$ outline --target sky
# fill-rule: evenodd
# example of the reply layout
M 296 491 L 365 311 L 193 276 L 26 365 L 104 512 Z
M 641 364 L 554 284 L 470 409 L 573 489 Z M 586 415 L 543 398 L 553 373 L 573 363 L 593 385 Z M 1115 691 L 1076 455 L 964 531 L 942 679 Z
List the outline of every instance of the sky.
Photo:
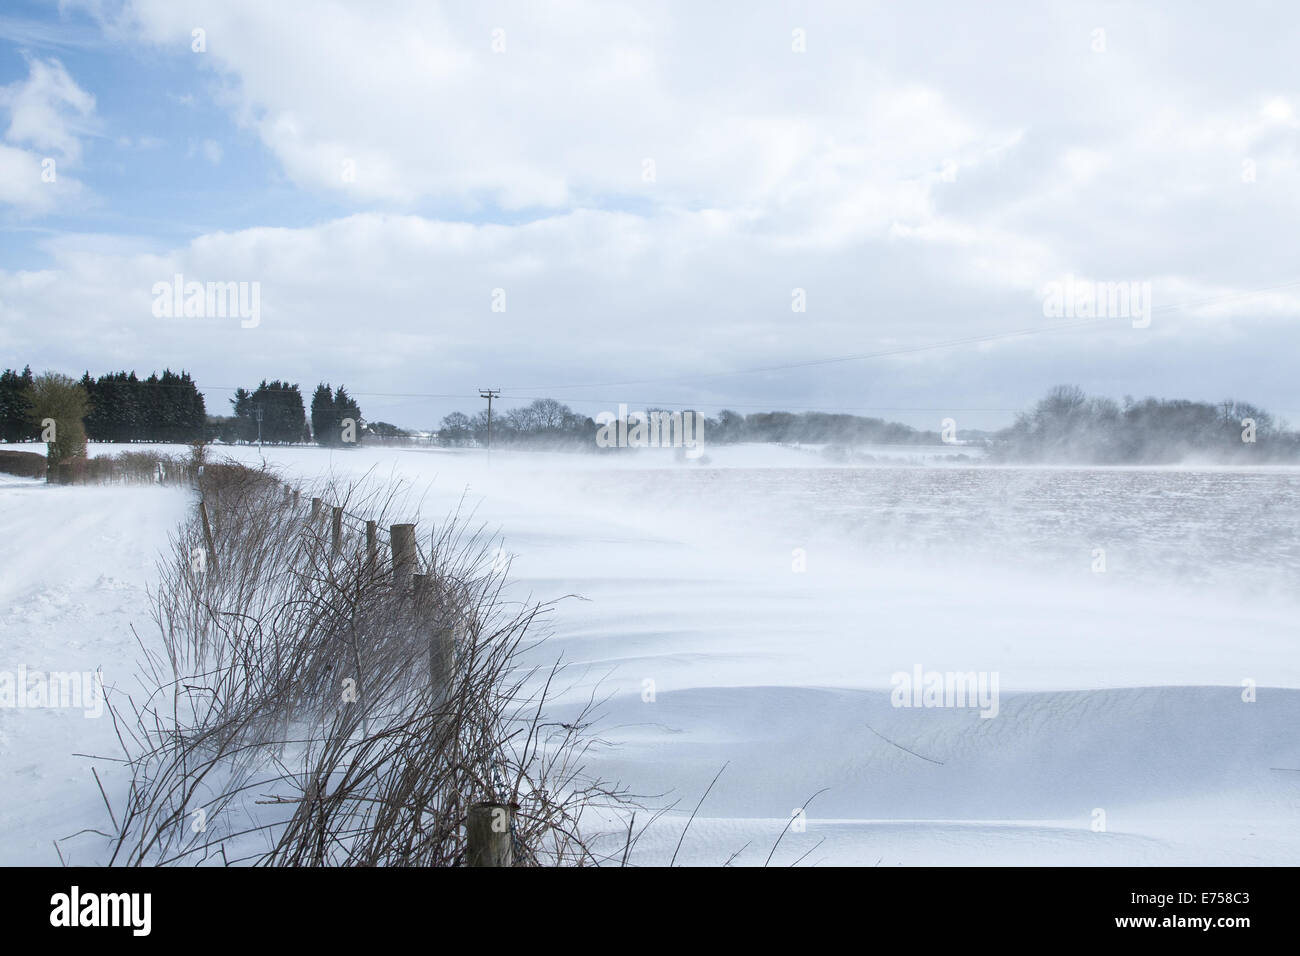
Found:
M 430 429 L 450 410 L 479 411 L 481 388 L 501 388 L 506 408 L 549 395 L 590 416 L 619 406 L 850 411 L 933 429 L 950 416 L 960 429 L 1001 427 L 1057 383 L 1104 395 L 1252 401 L 1300 425 L 1300 259 L 1296 258 L 1300 202 L 1300 8 L 1288 3 L 462 3 L 227 0 L 7 0 L 0 8 L 0 365 L 67 372 L 184 368 L 196 377 L 212 413 L 227 413 L 233 388 L 273 378 L 348 386 L 368 419 Z M 255 315 L 162 314 L 179 282 L 238 283 Z M 1116 282 L 1135 292 L 1127 311 L 1102 316 L 1050 308 L 1053 290 L 1094 288 Z

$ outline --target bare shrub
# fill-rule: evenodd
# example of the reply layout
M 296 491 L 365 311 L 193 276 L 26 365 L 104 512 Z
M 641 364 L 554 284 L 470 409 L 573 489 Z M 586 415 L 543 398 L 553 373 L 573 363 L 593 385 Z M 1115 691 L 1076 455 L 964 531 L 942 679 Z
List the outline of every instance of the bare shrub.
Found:
M 441 525 L 419 557 L 415 583 L 395 580 L 386 538 L 369 550 L 363 513 L 383 529 L 394 516 L 418 512 L 398 491 L 377 483 L 292 490 L 269 471 L 208 462 L 198 480 L 210 527 L 193 519 L 175 535 L 150 604 L 163 644 L 157 651 L 140 642 L 147 670 L 143 697 L 110 694 L 109 704 L 132 781 L 125 807 L 108 807 L 114 823 L 111 854 L 113 864 L 192 864 L 208 860 L 276 865 L 459 865 L 466 861 L 466 811 L 477 802 L 499 802 L 515 807 L 512 837 L 516 865 L 601 863 L 603 841 L 624 837 L 583 829 L 631 806 L 628 793 L 584 773 L 583 756 L 599 741 L 589 734 L 595 702 L 574 722 L 548 722 L 544 709 L 559 667 L 544 672 L 521 664 L 520 652 L 537 644 L 528 634 L 548 608 L 502 599 L 503 574 L 491 570 L 488 540 L 454 515 Z M 344 536 L 335 543 L 329 507 L 313 518 L 306 503 L 313 495 L 347 510 Z
M 176 456 L 148 451 L 124 451 L 115 455 L 77 458 L 57 464 L 51 469 L 51 477 L 62 484 L 103 484 L 148 483 L 191 485 L 197 479 L 198 467 L 191 457 Z

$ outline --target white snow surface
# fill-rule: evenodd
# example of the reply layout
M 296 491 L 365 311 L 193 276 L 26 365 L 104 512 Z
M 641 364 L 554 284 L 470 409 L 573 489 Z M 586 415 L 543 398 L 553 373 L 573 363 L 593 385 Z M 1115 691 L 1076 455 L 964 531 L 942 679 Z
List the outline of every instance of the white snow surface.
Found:
M 841 467 L 810 448 L 710 447 L 708 466 L 673 464 L 671 452 L 600 456 L 366 447 L 342 451 L 269 447 L 216 450 L 303 479 L 364 475 L 410 483 L 422 535 L 461 502 L 500 537 L 511 558 L 511 596 L 557 602 L 536 657 L 569 665 L 554 717 L 571 716 L 592 693 L 606 700 L 590 771 L 623 782 L 654 806 L 677 802 L 638 842 L 633 862 L 714 865 L 770 865 L 1300 864 L 1300 619 L 1293 585 L 1300 567 L 1299 472 L 1293 469 L 1026 469 L 939 462 Z M 110 687 L 135 680 L 135 637 L 156 641 L 145 598 L 154 559 L 193 500 L 187 491 L 156 487 L 54 487 L 0 476 L 1 670 L 102 670 Z M 73 753 L 116 754 L 111 723 L 68 711 L 0 709 L 0 863 L 58 863 L 52 841 L 106 822 L 92 764 L 114 798 L 112 765 Z M 999 686 L 998 716 L 983 719 L 973 707 L 892 707 L 891 676 L 915 670 L 996 674 Z M 676 850 L 689 815 L 724 763 L 725 768 Z M 60 843 L 71 862 L 89 862 L 75 840 Z M 795 809 L 805 813 L 770 852 Z
M 102 672 L 104 687 L 137 691 L 137 632 L 142 640 L 157 640 L 149 617 L 146 589 L 169 534 L 185 517 L 193 496 L 183 490 L 165 487 L 62 487 L 0 474 L 0 670 L 16 678 L 24 667 L 29 674 Z M 90 769 L 94 765 L 102 776 L 115 774 L 112 761 L 84 759 L 79 753 L 118 757 L 122 754 L 110 718 L 87 716 L 88 708 L 0 707 L 0 865 L 59 865 L 53 842 L 88 827 L 109 829 L 104 803 Z M 94 862 L 78 854 L 73 840 L 69 863 Z

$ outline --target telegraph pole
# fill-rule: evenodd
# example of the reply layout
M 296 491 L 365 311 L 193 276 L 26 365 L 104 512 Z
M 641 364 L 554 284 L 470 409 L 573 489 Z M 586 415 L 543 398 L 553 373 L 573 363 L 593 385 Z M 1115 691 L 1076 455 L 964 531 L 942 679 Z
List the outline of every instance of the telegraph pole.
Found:
M 480 397 L 485 398 L 488 402 L 487 437 L 487 450 L 490 459 L 491 437 L 492 409 L 492 403 L 494 398 L 500 396 L 500 389 L 480 389 Z
M 262 445 L 262 432 L 263 410 L 262 406 L 259 404 L 256 408 L 255 413 L 258 426 L 258 443 L 259 451 L 261 451 Z

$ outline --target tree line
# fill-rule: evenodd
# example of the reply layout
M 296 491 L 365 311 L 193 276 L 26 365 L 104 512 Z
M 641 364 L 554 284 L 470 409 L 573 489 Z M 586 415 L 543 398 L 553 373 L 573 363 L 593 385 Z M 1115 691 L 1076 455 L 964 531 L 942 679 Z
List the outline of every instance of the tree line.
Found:
M 1122 403 L 1106 397 L 1090 397 L 1078 386 L 1056 386 L 1028 412 L 1020 414 L 1012 426 L 998 433 L 990 445 L 990 455 L 999 460 L 1036 463 L 1135 464 L 1173 463 L 1197 459 L 1233 463 L 1300 460 L 1300 434 L 1284 429 L 1268 412 L 1250 403 L 1230 399 L 1219 403 L 1125 397 Z
M 409 433 L 386 422 L 365 423 L 359 404 L 344 386 L 321 382 L 313 392 L 309 420 L 299 384 L 278 379 L 262 381 L 255 389 L 237 388 L 228 417 L 207 415 L 204 400 L 189 372 L 166 369 L 142 379 L 132 370 L 76 379 L 50 372 L 37 377 L 27 368 L 0 372 L 0 439 L 6 442 L 48 441 L 41 423 L 54 418 L 66 433 L 58 438 L 59 453 L 76 455 L 87 441 L 180 443 L 206 441 L 284 443 L 316 442 L 327 447 L 359 444 L 365 439 L 406 439 Z M 1025 463 L 1154 464 L 1193 460 L 1256 462 L 1300 460 L 1300 433 L 1288 430 L 1263 408 L 1236 399 L 1215 403 L 1181 400 L 1090 397 L 1076 386 L 1057 386 L 1006 429 L 979 439 L 994 460 Z M 726 409 L 703 419 L 703 443 L 769 442 L 849 446 L 865 444 L 939 444 L 938 433 L 880 419 L 846 414 L 772 411 L 747 414 Z M 492 444 L 596 450 L 597 421 L 552 398 L 495 413 L 491 424 Z M 433 438 L 447 447 L 487 444 L 488 416 L 485 408 L 472 416 L 456 411 L 444 417 Z
M 109 373 L 93 380 L 87 371 L 80 382 L 89 403 L 84 422 L 87 438 L 93 441 L 122 442 L 140 441 L 159 442 L 187 442 L 205 427 L 207 417 L 204 398 L 187 372 L 174 373 L 166 368 L 161 375 L 155 373 L 144 379 L 139 379 L 134 371 Z
M 545 444 L 552 447 L 586 448 L 593 445 L 596 425 L 593 419 L 576 414 L 567 406 L 552 398 L 534 400 L 530 405 L 505 411 L 496 410 L 491 421 L 491 441 L 493 445 Z M 485 409 L 472 416 L 456 411 L 444 417 L 437 431 L 437 438 L 440 444 L 451 447 L 486 444 L 488 439 L 488 413 Z
M 50 416 L 38 413 L 36 394 L 64 388 L 70 393 L 61 400 L 62 418 L 70 418 L 75 410 L 83 440 L 120 443 L 143 442 L 191 443 L 201 441 L 256 442 L 260 436 L 263 443 L 291 443 L 312 442 L 334 446 L 360 443 L 367 437 L 388 437 L 406 434 L 388 423 L 365 423 L 359 404 L 341 384 L 336 390 L 321 382 L 313 396 L 310 425 L 299 384 L 281 380 L 264 380 L 254 389 L 238 388 L 231 400 L 231 415 L 208 415 L 204 398 L 189 372 L 165 370 L 142 378 L 134 371 L 109 372 L 94 379 L 87 370 L 79 381 L 54 373 L 36 377 L 29 366 L 20 371 L 5 369 L 0 375 L 0 437 L 5 443 L 42 440 L 42 421 Z
M 933 444 L 940 440 L 937 432 L 918 430 L 899 423 L 854 415 L 813 412 L 795 413 L 776 411 L 745 415 L 725 408 L 712 418 L 690 409 L 670 414 L 699 415 L 703 425 L 704 442 L 714 444 L 754 442 L 821 444 Z M 492 444 L 508 445 L 543 444 L 592 448 L 598 425 L 594 418 L 573 412 L 570 407 L 552 398 L 534 400 L 531 404 L 496 413 L 492 421 Z M 436 434 L 440 443 L 451 447 L 486 443 L 488 426 L 486 409 L 472 416 L 456 411 L 444 417 Z M 653 407 L 642 410 L 646 416 L 670 411 Z
M 368 437 L 388 437 L 396 428 L 381 422 L 371 423 L 364 420 L 360 406 L 341 384 L 336 390 L 327 383 L 320 383 L 313 394 L 309 421 L 300 385 L 277 379 L 269 381 L 264 380 L 254 389 L 237 388 L 231 401 L 232 415 L 208 418 L 207 439 L 231 443 L 260 441 L 274 444 L 315 442 L 321 445 L 337 447 L 360 444 Z
M 993 460 L 1018 463 L 1155 464 L 1194 460 L 1236 463 L 1300 461 L 1300 433 L 1286 429 L 1266 410 L 1238 399 L 1215 403 L 1156 398 L 1115 400 L 1088 396 L 1077 386 L 1057 386 L 1007 428 L 994 432 L 958 432 L 964 446 L 984 446 Z M 745 414 L 726 409 L 703 419 L 703 442 L 714 445 L 742 442 L 816 444 L 847 447 L 870 444 L 939 445 L 941 433 L 872 417 L 818 412 L 795 413 L 776 411 Z M 552 399 L 539 399 L 526 406 L 497 413 L 492 422 L 492 445 L 511 446 L 544 445 L 594 450 L 597 422 Z M 435 438 L 448 446 L 483 445 L 487 440 L 487 411 L 470 416 L 456 411 L 443 418 Z M 666 411 L 650 407 L 645 414 Z
M 0 435 L 7 443 L 41 439 L 43 419 L 55 417 L 60 426 L 71 416 L 67 409 L 83 408 L 78 424 L 87 440 L 110 442 L 192 442 L 202 437 L 207 426 L 205 401 L 188 372 L 165 370 L 142 379 L 133 371 L 110 372 L 93 379 L 87 370 L 79 381 L 51 372 L 36 378 L 28 365 L 20 372 L 7 368 L 0 376 Z M 36 414 L 34 395 L 57 387 L 69 392 L 62 417 Z

